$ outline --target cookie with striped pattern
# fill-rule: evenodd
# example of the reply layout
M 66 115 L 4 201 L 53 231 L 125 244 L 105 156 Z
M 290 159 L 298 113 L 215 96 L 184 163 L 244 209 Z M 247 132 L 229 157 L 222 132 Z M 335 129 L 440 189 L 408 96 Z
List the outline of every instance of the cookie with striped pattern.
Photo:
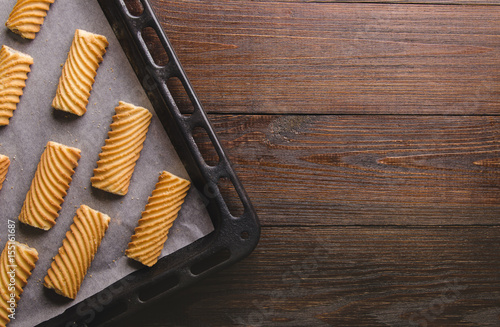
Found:
M 77 29 L 74 36 L 67 59 L 64 65 L 55 96 L 52 103 L 53 108 L 81 116 L 86 112 L 86 108 L 98 68 L 103 59 L 106 49 L 109 44 L 105 36 L 91 33 L 83 30 Z
M 2 185 L 6 177 L 10 163 L 10 161 L 9 157 L 5 156 L 0 154 L 0 190 L 2 189 Z
M 159 180 L 154 189 L 143 212 L 129 244 L 125 252 L 128 257 L 138 261 L 147 266 L 152 266 L 157 262 L 168 236 L 169 231 L 177 217 L 189 189 L 190 185 L 189 181 L 165 171 L 159 176 Z
M 25 286 L 38 259 L 38 254 L 37 250 L 19 242 L 15 241 L 8 241 L 5 246 L 0 256 L 0 326 L 4 327 L 10 320 L 9 316 L 12 312 L 12 306 L 16 307 Z
M 31 70 L 29 66 L 33 64 L 33 58 L 30 56 L 21 52 L 17 51 L 10 47 L 3 45 L 0 51 L 0 126 L 8 125 L 11 117 L 19 102 L 25 86 L 25 82 L 28 78 L 28 74 Z
M 71 299 L 75 299 L 84 278 L 94 258 L 109 225 L 110 217 L 85 205 L 81 205 L 77 211 L 72 224 L 67 232 L 63 243 L 53 261 L 44 279 L 44 286 L 55 291 L 57 293 Z
M 49 9 L 54 0 L 17 0 L 17 1 L 11 12 L 5 25 L 13 32 L 26 39 L 35 39 L 36 33 L 40 31 L 40 28 L 43 23 Z
M 55 142 L 49 141 L 43 153 L 42 154 L 29 190 L 27 194 L 19 216 L 19 221 L 34 227 L 47 230 L 54 226 L 60 209 L 72 178 L 72 176 L 80 158 L 80 149 L 66 146 Z
M 102 147 L 96 169 L 94 169 L 94 175 L 91 179 L 92 186 L 99 189 L 115 194 L 124 195 L 128 192 L 130 182 L 136 163 L 139 158 L 151 120 L 152 115 L 147 109 L 124 102 L 120 101 L 118 106 L 114 109 L 116 113 L 113 117 L 113 121 L 104 146 Z

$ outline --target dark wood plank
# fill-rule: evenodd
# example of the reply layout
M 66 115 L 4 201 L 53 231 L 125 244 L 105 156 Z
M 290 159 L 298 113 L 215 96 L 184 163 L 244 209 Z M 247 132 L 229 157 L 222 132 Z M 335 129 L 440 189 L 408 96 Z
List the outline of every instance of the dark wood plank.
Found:
M 260 2 L 264 3 L 271 4 L 278 2 L 283 3 L 380 3 L 384 4 L 388 3 L 395 4 L 419 4 L 448 5 L 452 5 L 456 4 L 461 5 L 498 5 L 500 4 L 498 0 L 250 0 L 256 2 Z
M 337 3 L 333 1 L 280 0 L 232 1 L 151 1 L 206 109 L 215 128 L 259 214 L 263 226 L 261 243 L 250 257 L 168 300 L 148 301 L 148 308 L 117 326 L 500 326 L 500 222 L 500 117 L 500 37 L 500 8 L 497 1 L 483 0 L 484 5 L 429 5 L 423 4 L 480 4 L 473 0 L 425 0 L 412 4 L 377 3 Z M 217 164 L 209 140 L 198 130 L 194 135 L 208 163 Z M 232 212 L 238 212 L 237 198 L 224 181 L 220 185 Z M 145 37 L 162 63 L 166 61 L 149 33 Z M 171 88 L 182 109 L 189 100 L 179 96 L 179 86 Z
M 169 300 L 152 305 L 119 326 L 288 326 L 464 326 L 500 326 L 500 257 L 497 252 L 500 245 L 500 227 L 464 228 L 347 228 L 343 227 L 321 228 L 280 228 L 264 228 L 260 244 L 251 256 L 232 267 L 213 276 Z
M 209 115 L 214 127 L 265 225 L 450 225 L 499 224 L 500 210 L 500 169 L 498 164 L 500 156 L 500 117 L 428 116 L 369 116 Z M 200 149 L 210 163 L 215 160 L 209 154 L 210 140 L 195 135 Z M 226 198 L 231 207 L 237 207 L 237 197 L 231 196 Z
M 500 114 L 500 6 L 438 6 L 430 5 L 280 2 L 271 3 L 247 1 L 172 1 L 154 0 L 155 11 L 172 42 L 205 108 L 210 112 L 229 113 L 286 113 L 455 114 Z

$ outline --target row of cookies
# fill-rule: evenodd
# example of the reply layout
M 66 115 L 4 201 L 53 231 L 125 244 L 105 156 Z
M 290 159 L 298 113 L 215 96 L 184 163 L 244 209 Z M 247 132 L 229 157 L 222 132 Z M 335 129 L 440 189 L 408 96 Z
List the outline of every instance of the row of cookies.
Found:
M 22 53 L 4 45 L 0 51 L 0 84 L 2 87 L 0 90 L 0 126 L 4 126 L 9 124 L 9 120 L 12 116 L 23 90 L 31 64 L 33 64 L 33 58 L 26 54 Z M 26 39 L 33 39 L 43 23 L 49 9 L 50 5 L 55 0 L 17 0 L 5 24 L 11 31 Z
M 120 101 L 113 119 L 106 143 L 102 148 L 98 163 L 91 181 L 93 186 L 112 193 L 123 195 L 127 193 L 131 176 L 140 153 L 151 118 L 149 111 Z M 69 298 L 74 298 L 110 222 L 109 216 L 83 205 L 77 211 L 73 222 L 44 280 L 44 285 Z M 80 156 L 80 150 L 49 141 L 41 158 L 19 216 L 21 222 L 43 229 L 49 229 L 54 225 Z M 164 171 L 160 176 L 126 251 L 126 255 L 151 267 L 157 261 L 167 237 L 168 232 L 180 209 L 190 185 L 188 181 Z M 67 60 L 64 65 L 52 106 L 79 116 L 84 114 L 97 70 L 108 45 L 106 37 L 76 29 Z M 5 46 L 0 51 L 0 81 L 5 87 L 0 90 L 0 125 L 7 125 L 18 103 L 33 61 L 30 56 Z M 5 301 L 0 301 L 0 326 L 8 322 L 8 291 L 9 284 L 8 265 L 8 250 L 13 245 L 17 248 L 16 265 L 20 266 L 14 299 L 16 304 L 38 257 L 38 251 L 25 245 L 8 241 L 0 258 L 0 291 Z M 22 16 L 18 11 L 36 8 L 37 15 L 42 17 L 41 23 L 51 1 L 18 0 L 6 25 L 13 31 L 26 38 L 34 38 L 37 23 L 33 23 L 26 29 L 16 19 Z M 0 190 L 9 166 L 9 157 L 0 155 Z
M 50 289 L 54 289 L 58 294 L 74 299 L 79 289 L 85 275 L 95 255 L 109 224 L 110 218 L 106 215 L 90 208 L 83 204 L 77 211 L 72 224 L 63 241 L 63 245 L 59 249 L 44 279 L 44 286 Z M 38 251 L 34 248 L 11 239 L 6 244 L 0 256 L 0 326 L 5 326 L 11 319 L 24 288 L 38 259 Z
M 35 249 L 10 239 L 6 244 L 0 256 L 0 294 L 1 298 L 0 307 L 0 326 L 4 326 L 11 320 L 13 310 L 16 306 L 25 285 L 38 258 L 38 253 Z M 22 93 L 33 58 L 6 46 L 2 46 L 0 50 L 0 83 L 2 87 L 0 91 L 0 126 L 8 125 L 9 121 Z M 28 39 L 33 39 L 40 28 L 50 4 L 55 0 L 43 0 L 34 2 L 30 0 L 18 0 L 11 12 L 5 25 L 12 31 Z M 0 190 L 5 179 L 10 163 L 9 157 L 0 154 Z
M 66 234 L 65 238 L 44 279 L 43 285 L 59 294 L 72 299 L 76 297 L 78 291 L 109 225 L 110 217 L 85 205 L 81 205 L 76 212 L 73 222 Z M 168 232 L 179 211 L 189 187 L 188 181 L 164 171 L 160 176 L 151 197 L 149 197 L 148 202 L 126 252 L 127 256 L 150 266 L 156 263 L 167 237 Z M 38 250 L 9 239 L 0 257 L 0 295 L 4 301 L 0 301 L 0 326 L 5 326 L 10 320 L 12 309 L 17 303 L 38 258 Z
M 123 195 L 127 193 L 131 176 L 143 145 L 152 114 L 147 110 L 124 102 L 120 102 L 113 119 L 106 143 L 102 148 L 94 175 L 91 179 L 92 186 L 114 194 Z M 109 44 L 104 36 L 77 29 L 74 36 L 67 59 L 64 65 L 55 97 L 51 105 L 56 109 L 63 110 L 80 116 L 84 114 L 97 69 Z M 77 165 L 79 150 L 59 145 L 49 142 L 46 151 L 57 148 L 73 149 L 65 154 L 73 152 L 73 158 L 67 162 L 66 169 L 58 169 L 60 176 L 52 179 L 62 181 L 59 189 L 49 190 L 45 193 L 39 191 L 35 185 L 43 185 L 39 180 L 36 173 L 19 217 L 20 221 L 45 230 L 50 229 L 55 223 L 63 198 L 67 191 L 73 170 Z M 4 46 L 5 50 L 13 52 L 17 57 L 6 61 L 5 67 L 21 67 L 19 57 L 26 59 L 30 57 Z M 29 71 L 29 65 L 25 66 L 22 83 L 18 83 L 17 103 L 24 87 L 24 81 Z M 24 0 L 19 0 L 13 11 L 19 11 Z M 44 207 L 42 203 L 50 203 L 50 208 Z M 45 168 L 36 170 L 49 171 Z M 11 78 L 13 74 L 6 74 Z
M 120 101 L 115 111 L 105 144 L 101 149 L 97 166 L 94 170 L 94 176 L 90 178 L 93 187 L 112 193 L 124 196 L 128 191 L 132 175 L 144 143 L 152 115 L 147 109 Z M 54 226 L 76 167 L 81 156 L 81 150 L 76 148 L 49 141 L 41 157 L 19 216 L 21 222 L 47 231 Z
M 33 64 L 33 58 L 26 54 L 22 53 L 4 45 L 0 50 L 0 85 L 2 85 L 0 92 L 0 126 L 8 125 L 9 119 L 15 109 L 24 88 L 27 75 L 30 71 L 30 65 Z M 17 0 L 5 24 L 11 31 L 26 39 L 34 39 L 42 24 L 51 4 L 55 0 Z M 8 157 L 0 154 L 0 191 L 7 173 L 10 162 Z
M 144 142 L 151 117 L 149 110 L 121 102 L 115 109 L 116 113 L 113 120 L 106 144 L 102 149 L 98 163 L 91 180 L 92 186 L 115 194 L 123 195 L 127 193 L 130 179 Z M 64 65 L 52 107 L 81 116 L 86 112 L 86 107 L 97 70 L 109 44 L 106 37 L 77 29 L 74 36 L 67 59 Z M 39 198 L 41 194 L 31 187 L 19 216 L 20 221 L 42 229 L 48 229 L 54 225 L 66 191 L 69 186 L 69 181 L 66 186 L 62 186 L 59 192 L 47 193 L 45 199 Z M 34 39 L 35 33 L 39 31 L 50 5 L 54 0 L 35 1 L 31 0 L 18 0 L 6 23 L 7 27 L 24 38 Z M 22 81 L 16 84 L 17 88 L 15 103 L 10 104 L 15 110 L 15 105 L 19 100 L 29 68 L 33 61 L 31 57 L 6 47 L 6 52 L 12 53 L 16 56 L 15 60 L 7 59 L 7 66 L 15 67 L 24 74 L 17 74 Z M 52 204 L 52 211 L 44 212 L 37 209 L 44 200 Z M 66 170 L 73 165 L 73 170 L 77 165 L 77 159 L 73 158 Z M 71 179 L 70 171 L 66 171 L 65 176 L 59 180 Z M 32 185 L 38 185 L 36 173 Z M 46 150 L 54 146 L 53 142 L 49 142 Z M 181 179 L 184 184 L 190 185 L 188 181 Z M 28 200 L 35 205 L 26 205 Z M 0 77 L 2 65 L 0 61 Z M 64 147 L 70 150 L 75 148 Z M 0 181 L 2 176 L 0 170 Z
M 109 192 L 123 195 L 127 193 L 134 167 L 141 151 L 151 117 L 151 113 L 147 109 L 120 102 L 113 119 L 106 143 L 103 147 L 91 181 L 93 186 Z M 54 226 L 79 159 L 81 153 L 79 149 L 52 142 L 48 142 L 38 164 L 19 216 L 19 221 L 34 227 L 47 230 Z M 149 266 L 156 263 L 166 240 L 169 230 L 177 216 L 189 188 L 190 182 L 164 171 L 161 175 L 136 227 L 135 232 L 125 252 L 127 256 Z M 94 247 L 92 252 L 84 247 L 90 243 L 95 244 L 97 239 L 89 236 L 83 237 L 80 230 L 91 231 L 106 229 L 109 222 L 109 217 L 97 227 L 97 216 L 108 217 L 83 205 L 79 210 L 92 214 L 83 215 L 77 211 L 77 215 L 48 273 L 44 285 L 67 297 L 74 298 L 81 282 L 98 247 Z M 93 222 L 86 222 L 83 217 L 93 217 Z M 91 225 L 83 228 L 83 221 Z M 86 267 L 78 272 L 75 267 Z M 81 253 L 92 254 L 82 258 Z M 100 233 L 99 243 L 104 233 Z
M 109 44 L 105 36 L 100 35 L 77 29 L 75 32 L 68 56 L 62 70 L 55 96 L 51 105 L 56 109 L 68 112 L 80 116 L 84 114 L 99 65 L 102 61 L 107 48 Z M 24 89 L 30 68 L 34 61 L 32 57 L 3 44 L 0 50 L 0 82 L 3 87 L 0 90 L 0 126 L 9 125 L 9 120 L 17 106 Z

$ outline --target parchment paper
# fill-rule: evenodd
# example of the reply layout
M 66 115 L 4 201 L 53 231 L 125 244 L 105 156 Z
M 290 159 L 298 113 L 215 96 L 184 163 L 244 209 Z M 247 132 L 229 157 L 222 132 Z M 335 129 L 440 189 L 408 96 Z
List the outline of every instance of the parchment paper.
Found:
M 124 256 L 124 252 L 139 218 L 156 183 L 161 171 L 166 170 L 184 178 L 189 178 L 129 63 L 96 0 L 58 0 L 52 4 L 41 30 L 34 40 L 27 41 L 9 31 L 4 24 L 16 0 L 0 0 L 0 42 L 35 58 L 21 100 L 8 126 L 0 127 L 0 153 L 10 157 L 11 164 L 0 194 L 0 246 L 2 250 L 7 240 L 7 219 L 14 220 L 16 224 L 16 240 L 35 248 L 39 253 L 39 259 L 19 302 L 14 319 L 8 326 L 33 326 L 60 314 L 68 307 L 76 304 L 106 287 L 137 269 L 144 269 Z M 101 148 L 104 144 L 114 112 L 119 100 L 149 108 L 154 115 L 139 159 L 126 196 L 117 196 L 92 188 L 90 182 Z M 113 219 L 75 300 L 67 300 L 42 286 L 43 279 L 74 217 L 76 210 L 82 203 L 109 215 Z M 72 181 L 55 226 L 49 231 L 38 230 L 19 223 L 17 219 L 41 155 L 48 140 L 82 149 L 82 155 Z M 77 28 L 106 36 L 110 44 L 99 69 L 90 96 L 86 114 L 80 117 L 54 110 L 51 106 L 63 65 L 66 59 L 74 33 Z M 161 256 L 167 255 L 210 233 L 214 229 L 198 192 L 192 187 L 170 233 Z

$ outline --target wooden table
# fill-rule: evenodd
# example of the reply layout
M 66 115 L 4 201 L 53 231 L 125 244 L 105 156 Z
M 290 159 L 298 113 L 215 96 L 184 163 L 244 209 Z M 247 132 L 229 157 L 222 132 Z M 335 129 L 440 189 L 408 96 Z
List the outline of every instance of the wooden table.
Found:
M 248 258 L 169 299 L 157 301 L 119 326 L 486 326 L 500 326 L 500 2 L 496 0 L 376 0 L 372 1 L 240 0 L 208 0 L 202 1 L 150 0 L 247 191 L 256 208 L 262 224 L 261 242 Z M 209 140 L 200 132 L 196 138 L 208 163 L 216 159 Z M 239 211 L 237 196 L 221 185 L 233 212 Z M 171 87 L 181 107 L 189 105 L 177 86 Z M 163 58 L 151 35 L 150 48 L 160 62 Z

